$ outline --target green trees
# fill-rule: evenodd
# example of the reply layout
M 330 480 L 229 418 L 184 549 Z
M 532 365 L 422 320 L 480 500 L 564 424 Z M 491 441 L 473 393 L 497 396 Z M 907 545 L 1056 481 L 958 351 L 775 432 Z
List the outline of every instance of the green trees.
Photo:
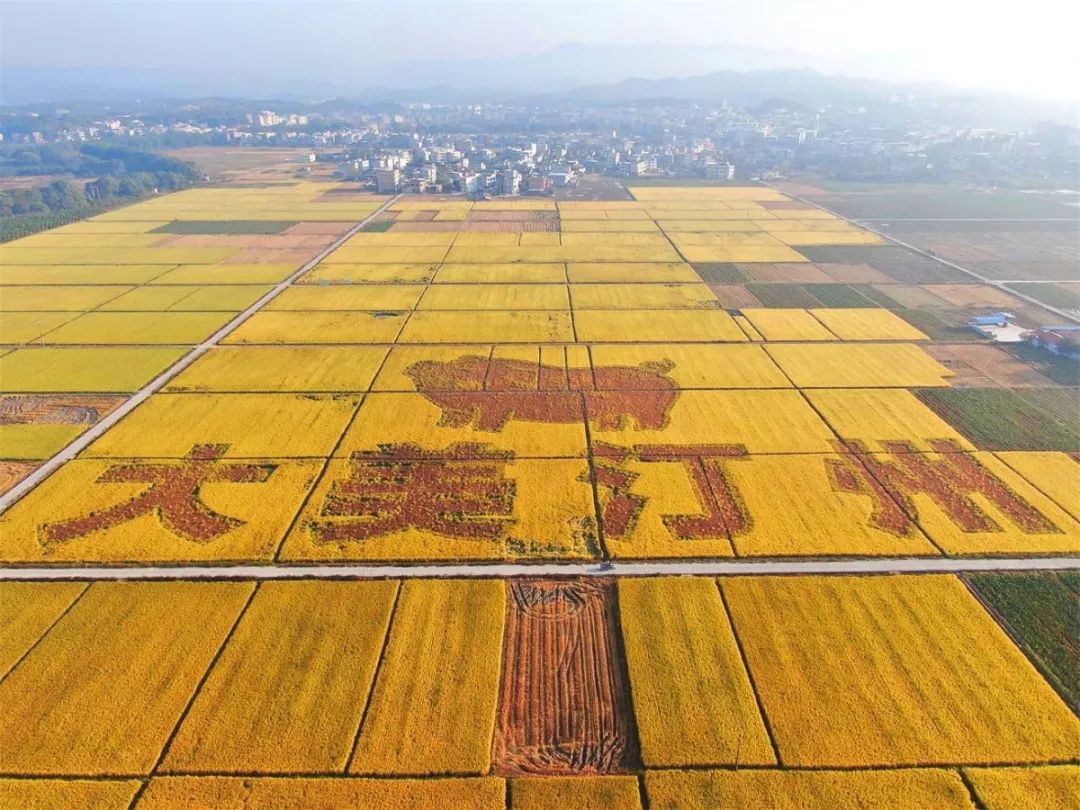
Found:
M 199 175 L 191 164 L 165 156 L 118 144 L 96 143 L 83 145 L 57 144 L 26 146 L 0 151 L 0 176 L 29 176 L 45 174 L 69 174 L 79 178 L 95 178 L 89 180 L 62 178 L 37 187 L 14 189 L 0 192 L 0 242 L 7 241 L 99 213 L 109 207 L 155 193 L 181 189 L 195 182 Z

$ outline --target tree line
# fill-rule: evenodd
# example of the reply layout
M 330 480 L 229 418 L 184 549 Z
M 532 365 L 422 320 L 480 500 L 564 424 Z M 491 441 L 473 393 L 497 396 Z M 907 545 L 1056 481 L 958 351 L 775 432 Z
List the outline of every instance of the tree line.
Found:
M 17 177 L 56 174 L 73 175 L 75 179 L 65 177 L 40 186 L 0 191 L 0 241 L 7 241 L 94 215 L 108 209 L 152 194 L 185 188 L 198 180 L 199 175 L 191 164 L 162 155 L 121 145 L 96 143 L 79 145 L 57 144 L 21 146 L 0 151 L 0 177 Z

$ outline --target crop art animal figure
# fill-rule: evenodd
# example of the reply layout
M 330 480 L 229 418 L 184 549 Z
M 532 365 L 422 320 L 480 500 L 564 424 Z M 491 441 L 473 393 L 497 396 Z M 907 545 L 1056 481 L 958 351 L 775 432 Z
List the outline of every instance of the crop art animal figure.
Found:
M 161 524 L 179 537 L 198 543 L 206 543 L 244 524 L 243 520 L 215 512 L 202 501 L 199 489 L 205 484 L 218 482 L 249 483 L 266 482 L 277 466 L 245 463 L 225 463 L 220 461 L 229 445 L 194 445 L 185 459 L 175 463 L 134 462 L 114 465 L 97 479 L 97 483 L 142 483 L 147 485 L 145 490 L 120 504 L 76 518 L 45 524 L 40 527 L 41 542 L 46 547 L 70 541 L 97 531 L 113 528 L 148 514 L 155 515 Z
M 464 356 L 451 361 L 426 360 L 410 365 L 406 371 L 419 393 L 442 410 L 439 425 L 449 427 L 474 426 L 477 430 L 500 431 L 511 420 L 556 424 L 580 422 L 587 418 L 603 430 L 622 429 L 634 424 L 638 430 L 658 430 L 666 426 L 671 409 L 679 394 L 677 383 L 666 374 L 674 367 L 670 361 L 648 362 L 635 366 L 601 366 L 594 368 L 566 368 L 513 359 Z

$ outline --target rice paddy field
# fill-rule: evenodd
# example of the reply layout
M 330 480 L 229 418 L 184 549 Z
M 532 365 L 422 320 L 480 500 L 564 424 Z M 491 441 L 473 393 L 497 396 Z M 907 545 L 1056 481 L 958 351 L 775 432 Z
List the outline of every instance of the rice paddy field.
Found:
M 939 808 L 1075 808 L 1080 779 L 1075 572 L 1039 570 L 1050 556 L 1059 569 L 1080 566 L 1076 389 L 1016 355 L 954 335 L 961 313 L 1008 305 L 1009 294 L 911 252 L 840 216 L 766 186 L 629 186 L 626 200 L 377 196 L 324 180 L 214 185 L 172 194 L 0 246 L 0 806 L 11 807 Z M 735 565 L 718 576 L 688 566 Z

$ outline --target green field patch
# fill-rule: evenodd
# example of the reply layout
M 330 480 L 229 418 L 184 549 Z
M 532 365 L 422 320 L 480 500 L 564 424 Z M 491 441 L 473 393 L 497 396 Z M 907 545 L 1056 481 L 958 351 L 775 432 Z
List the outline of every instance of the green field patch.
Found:
M 219 235 L 223 234 L 246 235 L 267 235 L 278 234 L 297 224 L 295 221 L 251 220 L 175 220 L 152 230 L 151 233 L 194 235 Z
M 907 284 L 952 283 L 971 283 L 975 280 L 970 276 L 960 271 L 929 258 L 921 258 L 917 256 L 913 261 L 896 262 L 882 260 L 867 262 L 875 269 L 889 276 L 898 283 Z
M 1080 311 L 1080 295 L 1062 285 L 1050 283 L 1016 283 L 1007 285 L 1007 288 L 1028 296 L 1048 305 L 1065 310 Z
M 1076 712 L 1080 709 L 1080 588 L 1080 573 L 1072 572 L 977 573 L 968 575 L 968 581 L 1019 643 Z
M 390 230 L 395 225 L 395 221 L 391 219 L 387 219 L 383 220 L 374 220 L 361 227 L 359 231 L 366 232 L 385 232 Z
M 861 284 L 859 285 L 850 285 L 855 289 L 863 296 L 873 302 L 873 304 L 879 307 L 896 310 L 905 309 L 898 301 L 891 297 L 885 292 L 876 288 L 872 285 L 868 284 Z
M 732 283 L 742 283 L 748 280 L 745 275 L 734 263 L 695 263 L 691 265 L 704 282 L 717 284 Z
M 917 395 L 934 411 L 981 449 L 992 450 L 1080 451 L 1080 432 L 1077 428 L 1075 392 L 1063 391 L 992 389 L 923 389 Z M 1064 396 L 1074 396 L 1071 410 Z
M 1080 392 L 1074 389 L 1032 389 L 1020 391 L 1020 395 L 1051 415 L 1057 422 L 1071 426 L 1080 425 Z
M 866 308 L 879 306 L 877 301 L 866 296 L 854 286 L 845 284 L 804 284 L 800 285 L 824 306 L 830 308 Z
M 1027 364 L 1057 384 L 1074 387 L 1080 386 L 1080 361 L 1050 352 L 1044 349 L 1025 343 L 1002 345 L 1005 351 Z
M 852 183 L 824 180 L 813 183 L 831 194 L 823 201 L 829 208 L 847 216 L 865 220 L 895 218 L 1007 218 L 1048 218 L 1070 217 L 1076 213 L 1069 204 L 1070 197 L 1050 193 L 1036 194 L 1008 189 L 969 188 L 942 184 L 898 184 Z M 949 228 L 955 228 L 957 223 L 948 223 Z
M 905 320 L 928 336 L 932 341 L 941 342 L 980 342 L 988 340 L 962 322 L 951 322 L 942 317 L 942 312 L 938 313 L 917 309 L 894 306 L 889 308 Z
M 800 252 L 813 262 L 832 263 L 847 263 L 856 264 L 876 262 L 890 262 L 895 263 L 928 261 L 925 257 L 897 245 L 886 244 L 884 245 L 837 245 L 805 246 L 800 248 Z
M 875 269 L 889 276 L 897 282 L 907 284 L 938 283 L 963 283 L 971 281 L 971 277 L 931 258 L 898 245 L 874 245 L 804 246 L 798 250 L 814 263 L 839 263 L 868 264 Z
M 816 298 L 801 285 L 769 283 L 753 283 L 746 285 L 746 289 L 760 301 L 763 306 L 773 308 L 812 308 L 821 306 L 821 302 Z

